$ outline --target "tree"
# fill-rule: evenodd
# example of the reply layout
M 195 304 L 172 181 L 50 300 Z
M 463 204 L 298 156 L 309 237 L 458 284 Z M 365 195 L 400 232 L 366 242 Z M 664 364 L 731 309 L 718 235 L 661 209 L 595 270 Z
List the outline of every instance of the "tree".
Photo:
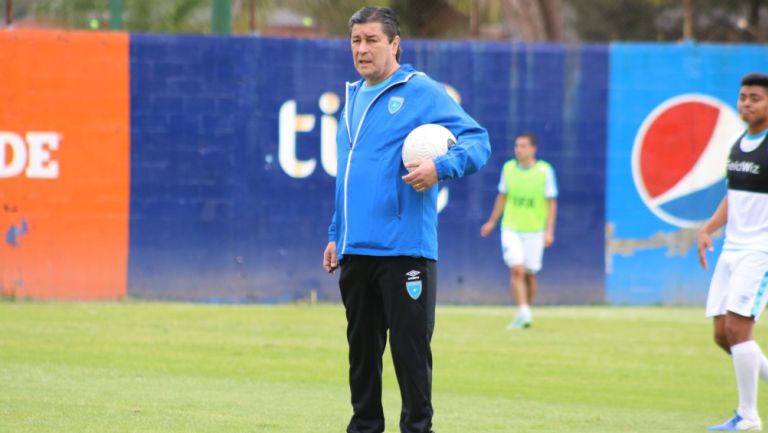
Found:
M 646 0 L 594 0 L 587 2 L 576 0 L 564 0 L 567 7 L 572 9 L 575 15 L 575 28 L 581 40 L 593 41 L 636 40 L 655 40 L 659 38 L 655 22 L 656 15 L 664 11 L 664 7 L 656 6 L 657 2 Z
M 123 26 L 125 30 L 135 32 L 198 33 L 208 33 L 211 27 L 211 0 L 129 0 L 124 2 Z M 18 19 L 29 19 L 53 26 L 78 29 L 95 28 L 109 28 L 110 0 L 14 0 L 14 10 L 24 12 Z M 271 7 L 271 0 L 251 0 L 260 5 Z M 236 1 L 240 5 L 243 1 Z
M 151 0 L 132 0 L 125 3 L 127 7 L 124 22 L 125 28 L 131 31 L 174 33 L 203 33 L 211 31 L 210 0 L 180 0 L 159 2 Z
M 345 36 L 348 34 L 347 23 L 350 16 L 356 11 L 367 4 L 358 0 L 337 0 L 333 1 L 323 0 L 285 0 L 281 2 L 282 7 L 294 9 L 300 13 L 312 17 L 317 23 L 317 25 L 325 29 L 329 35 L 338 36 Z
M 684 23 L 688 22 L 692 39 L 703 41 L 764 42 L 768 36 L 768 8 L 764 0 L 465 0 L 390 0 L 381 4 L 388 5 L 398 12 L 404 35 L 427 38 L 482 38 L 530 41 L 591 41 L 598 42 L 643 40 L 662 41 L 676 41 L 684 38 Z M 269 13 L 279 6 L 310 18 L 330 36 L 347 36 L 347 19 L 358 9 L 369 3 L 364 0 L 232 0 L 233 29 L 236 34 L 257 32 L 268 24 Z M 123 21 L 125 30 L 137 32 L 208 33 L 211 25 L 211 0 L 126 0 Z M 30 18 L 58 27 L 77 28 L 108 27 L 110 0 L 14 0 L 14 17 L 18 19 Z M 690 11 L 691 20 L 686 20 L 686 11 Z
M 640 40 L 671 41 L 682 40 L 684 36 L 685 10 L 683 0 L 594 0 L 587 2 L 580 0 L 564 0 L 564 8 L 569 8 L 575 14 L 574 25 L 580 39 L 589 41 Z M 689 2 L 692 9 L 691 35 L 693 39 L 701 41 L 723 41 L 736 42 L 765 41 L 765 31 L 760 28 L 761 17 L 765 17 L 767 12 L 763 0 L 732 0 L 725 2 L 718 0 L 694 0 Z
M 460 38 L 469 36 L 469 15 L 458 10 L 446 0 L 422 0 L 418 1 L 402 0 L 391 0 L 390 5 L 398 15 L 404 32 L 409 36 L 427 38 Z
M 526 0 L 505 0 L 503 3 L 503 9 L 507 20 L 512 28 L 519 29 L 522 39 L 529 42 L 550 41 L 558 41 L 562 40 L 563 30 L 562 32 L 563 25 L 562 18 L 560 13 L 562 6 L 559 0 L 544 0 L 540 1 Z

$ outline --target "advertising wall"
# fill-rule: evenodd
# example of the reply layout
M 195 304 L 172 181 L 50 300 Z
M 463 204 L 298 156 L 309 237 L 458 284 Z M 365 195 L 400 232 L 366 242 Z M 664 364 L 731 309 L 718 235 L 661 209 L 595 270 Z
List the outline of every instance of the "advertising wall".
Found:
M 336 279 L 320 269 L 336 174 L 334 135 L 344 96 L 344 82 L 358 79 L 346 40 L 144 35 L 139 34 L 0 30 L 0 98 L 0 230 L 0 296 L 52 299 L 118 299 L 122 297 L 218 302 L 283 302 L 306 298 L 313 290 L 321 300 L 339 300 Z M 513 156 L 512 143 L 517 133 L 531 131 L 539 137 L 539 157 L 552 163 L 560 188 L 556 244 L 545 252 L 539 303 L 702 303 L 710 275 L 696 268 L 694 227 L 709 215 L 725 192 L 724 163 L 726 150 L 743 127 L 734 109 L 739 80 L 745 72 L 768 70 L 766 47 L 700 44 L 537 45 L 405 40 L 403 59 L 437 80 L 489 131 L 494 152 L 487 166 L 473 177 L 441 183 L 439 301 L 445 303 L 509 303 L 508 272 L 501 259 L 498 232 L 485 240 L 478 232 L 491 210 L 502 164 Z
M 322 272 L 321 261 L 330 222 L 336 169 L 334 136 L 344 96 L 344 82 L 358 80 L 346 40 L 131 36 L 131 236 L 128 280 L 129 294 L 142 297 L 228 302 L 277 302 L 305 297 L 314 289 L 321 299 L 339 300 L 336 278 Z M 557 245 L 547 255 L 541 291 L 544 302 L 597 302 L 603 298 L 603 189 L 607 56 L 606 47 L 574 47 L 408 41 L 402 58 L 444 84 L 470 114 L 489 129 L 494 153 L 488 167 L 474 176 L 441 184 L 439 299 L 444 302 L 509 302 L 508 271 L 501 260 L 498 234 L 484 240 L 478 232 L 491 210 L 502 163 L 511 156 L 514 134 L 531 130 L 540 136 L 542 156 L 555 166 L 561 186 L 561 214 Z M 591 148 L 590 158 L 580 158 L 581 147 Z
M 768 47 L 754 46 L 681 44 L 675 45 L 647 44 L 615 44 L 611 46 L 608 145 L 607 188 L 606 300 L 610 303 L 631 304 L 680 303 L 704 303 L 711 274 L 699 268 L 696 252 L 696 228 L 712 214 L 726 192 L 725 166 L 729 148 L 745 129 L 736 111 L 736 104 L 741 78 L 745 73 L 768 70 Z M 722 245 L 722 234 L 717 237 L 716 249 Z M 712 254 L 710 260 L 713 264 L 717 256 Z
M 87 299 L 113 299 L 125 296 L 128 249 L 129 157 L 128 36 L 123 34 L 65 33 L 0 31 L 0 212 L 0 226 L 4 240 L 0 245 L 0 296 L 26 298 Z

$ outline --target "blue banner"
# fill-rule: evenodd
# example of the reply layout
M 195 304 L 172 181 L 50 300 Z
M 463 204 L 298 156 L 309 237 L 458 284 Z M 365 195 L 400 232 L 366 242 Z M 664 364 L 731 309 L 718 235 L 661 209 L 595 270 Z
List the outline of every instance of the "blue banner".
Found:
M 344 96 L 344 82 L 357 80 L 347 40 L 323 40 L 131 35 L 131 206 L 128 293 L 136 297 L 224 302 L 280 302 L 304 298 L 315 290 L 321 299 L 338 300 L 337 277 L 324 274 L 320 264 L 331 214 L 335 170 L 335 129 Z M 469 113 L 490 130 L 493 157 L 479 174 L 441 184 L 442 209 L 439 224 L 439 299 L 443 302 L 510 302 L 507 269 L 502 261 L 498 234 L 484 240 L 478 230 L 491 211 L 502 163 L 513 156 L 513 138 L 519 132 L 532 131 L 539 137 L 539 156 L 554 165 L 560 185 L 560 208 L 555 246 L 546 251 L 539 300 L 548 303 L 591 303 L 604 301 L 604 190 L 608 53 L 606 46 L 514 45 L 500 43 L 405 41 L 403 59 L 443 83 Z
M 735 109 L 741 77 L 750 72 L 768 70 L 768 47 L 701 44 L 615 44 L 611 46 L 608 124 L 606 294 L 607 302 L 615 304 L 704 303 L 711 275 L 699 267 L 696 252 L 696 231 L 698 226 L 708 219 L 726 193 L 725 166 L 728 150 L 745 128 Z M 710 253 L 709 260 L 714 264 L 718 255 Z

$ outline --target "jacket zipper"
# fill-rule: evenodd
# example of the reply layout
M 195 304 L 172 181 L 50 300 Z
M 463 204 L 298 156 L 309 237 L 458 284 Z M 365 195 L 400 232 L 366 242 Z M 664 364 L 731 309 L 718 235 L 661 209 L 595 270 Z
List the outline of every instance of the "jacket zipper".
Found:
M 350 149 L 345 170 L 344 185 L 344 242 L 341 249 L 341 254 L 344 255 L 347 246 L 348 222 L 347 213 L 348 191 L 348 181 L 352 157 L 358 137 L 370 107 L 377 101 L 380 96 L 393 86 L 407 82 L 417 72 L 411 72 L 401 80 L 390 84 L 379 92 L 370 102 L 363 113 L 359 123 L 353 140 L 352 140 L 349 122 L 349 82 L 346 83 L 345 108 L 345 118 L 348 136 L 350 140 Z

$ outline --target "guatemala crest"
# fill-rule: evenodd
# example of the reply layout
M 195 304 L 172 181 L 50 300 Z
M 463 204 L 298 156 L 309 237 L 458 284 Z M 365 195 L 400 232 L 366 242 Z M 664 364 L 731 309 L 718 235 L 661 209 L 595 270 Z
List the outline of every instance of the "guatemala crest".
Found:
M 422 291 L 422 282 L 420 281 L 416 281 L 412 282 L 407 282 L 406 284 L 406 288 L 410 297 L 415 300 L 418 299 Z
M 415 300 L 419 298 L 422 292 L 422 282 L 419 277 L 420 271 L 412 270 L 406 273 L 407 278 L 406 285 L 406 289 L 410 297 Z
M 399 96 L 392 96 L 389 100 L 388 105 L 387 103 L 388 110 L 391 115 L 394 114 L 401 109 L 404 103 L 404 98 Z

